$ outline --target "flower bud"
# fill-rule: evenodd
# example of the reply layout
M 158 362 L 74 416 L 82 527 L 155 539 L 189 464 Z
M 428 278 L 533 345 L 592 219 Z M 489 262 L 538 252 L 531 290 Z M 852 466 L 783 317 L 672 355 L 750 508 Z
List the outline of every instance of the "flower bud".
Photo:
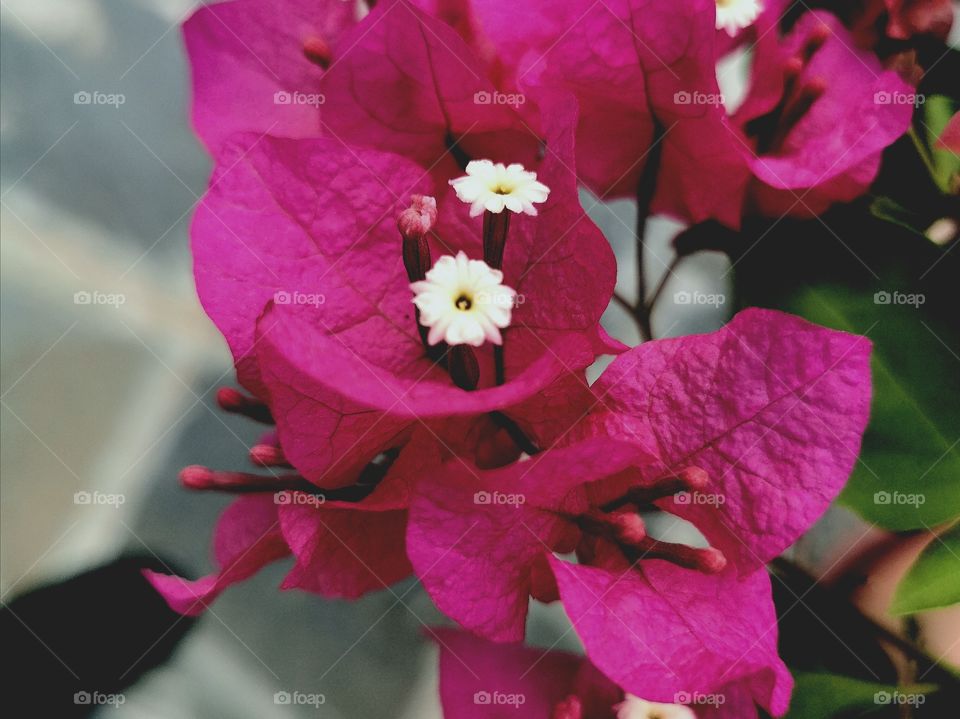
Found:
M 556 704 L 553 709 L 551 715 L 551 719 L 583 719 L 583 704 L 579 697 L 574 694 L 572 694 L 567 697 Z
M 438 213 L 435 199 L 429 196 L 413 195 L 411 199 L 411 205 L 400 214 L 397 224 L 403 240 L 402 251 L 404 265 L 411 283 L 422 280 L 432 265 L 427 235 L 437 222 Z
M 411 205 L 401 213 L 398 219 L 398 227 L 404 238 L 411 237 L 418 237 L 426 234 L 437 224 L 438 212 L 435 198 L 423 195 L 411 195 Z
M 304 41 L 303 48 L 303 54 L 309 61 L 317 65 L 323 69 L 327 69 L 331 65 L 332 55 L 331 50 L 327 42 L 322 37 L 313 36 L 308 38 Z

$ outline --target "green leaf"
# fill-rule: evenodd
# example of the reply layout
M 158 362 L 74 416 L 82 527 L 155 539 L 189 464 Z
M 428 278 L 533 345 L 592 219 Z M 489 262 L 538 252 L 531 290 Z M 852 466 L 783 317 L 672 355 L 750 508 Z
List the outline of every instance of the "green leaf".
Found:
M 894 292 L 908 298 L 911 293 L 896 289 L 905 285 L 895 282 L 872 294 L 832 284 L 800 287 L 786 308 L 818 324 L 869 336 L 875 345 L 872 359 L 873 393 L 871 419 L 854 472 L 840 499 L 868 520 L 894 530 L 916 529 L 940 524 L 960 516 L 960 445 L 957 441 L 957 431 L 960 427 L 960 403 L 946 398 L 960 396 L 958 361 L 950 350 L 951 334 L 933 319 L 922 314 L 919 307 L 909 304 L 894 304 Z
M 873 341 L 871 417 L 854 471 L 839 499 L 869 521 L 892 530 L 924 529 L 960 518 L 960 401 L 960 313 L 956 312 L 959 253 L 916 241 L 916 236 L 895 225 L 872 217 L 865 202 L 809 222 L 778 221 L 774 226 L 746 227 L 743 255 L 735 258 L 738 304 L 772 307 L 801 316 L 820 325 L 867 336 Z
M 933 95 L 926 98 L 923 114 L 923 121 L 927 144 L 931 150 L 932 162 L 934 170 L 934 180 L 943 191 L 949 193 L 951 189 L 952 177 L 960 172 L 960 157 L 948 150 L 936 148 L 935 143 L 943 131 L 956 109 L 952 100 L 948 97 L 941 95 Z
M 926 237 L 925 232 L 916 225 L 920 219 L 916 214 L 905 208 L 890 197 L 880 196 L 873 199 L 870 205 L 870 212 L 879 219 L 895 224 L 916 234 Z
M 800 673 L 795 676 L 796 684 L 789 712 L 784 719 L 832 719 L 853 710 L 860 710 L 864 714 L 882 710 L 897 701 L 907 701 L 899 697 L 913 698 L 919 703 L 923 702 L 926 694 L 936 691 L 936 686 L 927 684 L 900 688 L 867 682 L 847 677 L 823 673 Z
M 906 575 L 898 585 L 891 608 L 891 614 L 903 615 L 960 603 L 960 523 L 937 538 L 924 550 Z

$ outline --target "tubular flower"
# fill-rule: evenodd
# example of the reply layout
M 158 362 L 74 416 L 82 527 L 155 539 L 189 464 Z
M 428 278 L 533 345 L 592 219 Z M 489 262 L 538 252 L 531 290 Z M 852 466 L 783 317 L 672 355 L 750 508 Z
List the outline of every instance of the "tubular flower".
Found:
M 410 287 L 415 294 L 413 301 L 420 311 L 420 324 L 430 328 L 428 343 L 433 346 L 443 341 L 450 345 L 468 344 L 479 348 L 485 340 L 499 345 L 503 342 L 500 330 L 509 326 L 516 293 L 513 289 L 502 284 L 503 273 L 490 267 L 482 260 L 470 260 L 462 250 L 454 257 L 448 255 L 441 257 L 427 274 L 425 280 L 412 283 Z
M 466 167 L 466 175 L 449 181 L 460 200 L 471 205 L 470 217 L 478 216 L 484 212 L 500 213 L 507 209 L 515 213 L 521 213 L 536 216 L 538 211 L 533 204 L 546 202 L 550 189 L 536 179 L 536 173 L 525 170 L 522 164 L 516 163 L 506 165 L 485 160 L 476 160 L 468 163 Z
M 716 29 L 725 31 L 729 36 L 734 37 L 741 31 L 754 23 L 759 16 L 763 9 L 763 4 L 758 0 L 716 0 Z

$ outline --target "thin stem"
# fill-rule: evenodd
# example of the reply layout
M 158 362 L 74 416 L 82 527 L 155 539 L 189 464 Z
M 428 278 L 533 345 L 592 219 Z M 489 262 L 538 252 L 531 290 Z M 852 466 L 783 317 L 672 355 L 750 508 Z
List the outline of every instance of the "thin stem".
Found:
M 637 308 L 634 304 L 618 293 L 615 292 L 612 299 L 632 316 L 635 314 Z
M 651 316 L 655 306 L 671 277 L 682 260 L 682 256 L 677 255 L 673 258 L 665 272 L 662 276 L 652 296 L 646 304 L 646 313 Z
M 483 216 L 482 236 L 484 259 L 489 266 L 496 270 L 502 270 L 505 247 L 509 230 L 511 211 L 504 209 L 498 213 L 486 211 Z M 503 345 L 495 345 L 493 349 L 495 372 L 495 383 L 499 386 L 505 384 L 505 358 Z
M 801 597 L 805 597 L 810 593 L 813 605 L 817 600 L 828 601 L 837 606 L 841 607 L 853 617 L 856 625 L 846 627 L 853 630 L 860 629 L 868 631 L 877 638 L 892 645 L 909 659 L 917 662 L 918 669 L 922 668 L 924 677 L 929 676 L 930 681 L 955 690 L 960 686 L 958 678 L 940 666 L 937 660 L 931 657 L 921 648 L 914 643 L 887 628 L 865 615 L 844 596 L 838 595 L 837 591 L 817 584 L 818 580 L 803 568 L 792 561 L 783 557 L 778 557 L 769 564 L 778 573 L 804 587 Z
M 647 308 L 646 298 L 647 290 L 644 272 L 645 260 L 645 241 L 646 226 L 650 211 L 650 206 L 654 195 L 662 148 L 663 127 L 657 123 L 654 129 L 651 148 L 648 154 L 647 160 L 638 182 L 636 197 L 637 203 L 636 237 L 637 245 L 637 278 L 638 294 L 637 305 L 634 313 L 644 342 L 652 337 L 650 314 Z
M 652 333 L 649 313 L 645 308 L 647 290 L 644 270 L 645 262 L 644 254 L 645 246 L 643 239 L 645 233 L 646 217 L 638 199 L 638 214 L 636 227 L 637 247 L 637 304 L 634 308 L 632 313 L 637 323 L 641 337 L 641 341 L 646 341 L 652 338 Z

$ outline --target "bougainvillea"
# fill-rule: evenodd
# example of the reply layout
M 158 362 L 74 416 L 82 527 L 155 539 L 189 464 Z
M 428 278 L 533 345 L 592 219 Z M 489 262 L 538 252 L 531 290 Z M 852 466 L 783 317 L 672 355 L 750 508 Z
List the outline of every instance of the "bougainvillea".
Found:
M 793 681 L 777 650 L 777 618 L 766 566 L 809 530 L 841 491 L 857 460 L 870 406 L 870 341 L 773 311 L 746 308 L 715 333 L 646 341 L 631 349 L 606 334 L 599 321 L 613 298 L 617 267 L 608 241 L 580 206 L 582 186 L 602 197 L 636 197 L 641 219 L 660 211 L 693 223 L 714 219 L 736 229 L 747 214 L 812 216 L 862 195 L 875 178 L 883 151 L 908 129 L 912 108 L 898 100 L 913 90 L 829 12 L 807 11 L 785 24 L 783 3 L 633 0 L 606 3 L 382 0 L 376 3 L 239 0 L 200 9 L 185 26 L 194 79 L 194 122 L 216 165 L 191 229 L 198 292 L 204 308 L 225 336 L 245 391 L 222 390 L 220 406 L 276 426 L 250 453 L 264 474 L 187 467 L 181 478 L 187 488 L 245 493 L 223 515 L 215 531 L 216 573 L 197 580 L 147 574 L 175 611 L 197 615 L 230 585 L 292 554 L 283 588 L 352 599 L 415 575 L 438 608 L 468 631 L 439 630 L 442 702 L 449 717 L 515 716 L 493 696 L 522 697 L 526 716 L 578 719 L 594 717 L 747 717 L 786 713 Z M 561 602 L 586 656 L 522 648 L 531 601 Z M 742 103 L 728 109 L 718 87 L 717 60 L 749 45 L 753 65 Z M 889 2 L 890 34 L 943 25 Z M 604 354 L 620 355 L 590 384 L 585 370 Z M 679 543 L 655 530 L 666 520 L 687 532 Z

